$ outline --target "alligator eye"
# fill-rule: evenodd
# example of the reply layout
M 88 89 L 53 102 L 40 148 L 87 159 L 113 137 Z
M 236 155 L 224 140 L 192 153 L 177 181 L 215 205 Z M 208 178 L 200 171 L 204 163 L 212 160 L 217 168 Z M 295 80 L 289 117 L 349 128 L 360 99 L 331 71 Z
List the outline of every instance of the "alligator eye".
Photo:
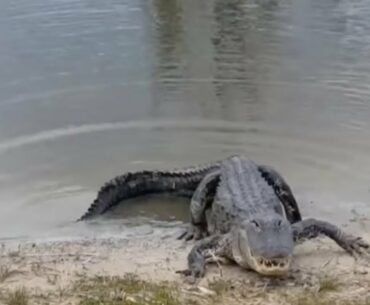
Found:
M 258 222 L 254 220 L 250 221 L 258 228 L 260 228 L 260 226 Z

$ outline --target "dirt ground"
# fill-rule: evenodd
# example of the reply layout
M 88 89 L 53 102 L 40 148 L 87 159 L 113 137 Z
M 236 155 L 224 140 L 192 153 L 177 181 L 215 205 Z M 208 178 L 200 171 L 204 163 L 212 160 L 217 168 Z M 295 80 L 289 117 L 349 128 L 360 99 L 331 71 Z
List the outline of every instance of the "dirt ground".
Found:
M 233 265 L 211 266 L 207 269 L 206 277 L 196 283 L 191 283 L 174 271 L 186 268 L 186 256 L 192 244 L 176 240 L 176 234 L 172 231 L 167 234 L 156 235 L 154 234 L 131 239 L 111 238 L 67 241 L 29 242 L 13 242 L 3 243 L 1 248 L 0 281 L 1 302 L 11 305 L 20 304 L 91 304 L 82 302 L 78 292 L 74 288 L 75 282 L 82 278 L 93 278 L 97 276 L 116 276 L 121 277 L 127 274 L 135 274 L 141 279 L 150 282 L 176 284 L 182 292 L 206 297 L 219 294 L 219 290 L 227 290 L 225 286 L 239 293 L 228 296 L 229 300 L 226 304 L 233 304 L 233 300 L 244 300 L 244 304 L 286 304 L 281 297 L 307 291 L 314 294 L 328 289 L 327 295 L 335 300 L 362 301 L 370 301 L 370 267 L 366 261 L 357 261 L 348 255 L 333 242 L 325 238 L 310 241 L 296 247 L 292 269 L 289 275 L 282 279 L 264 278 L 254 273 Z M 20 289 L 24 289 L 30 299 L 25 303 L 12 303 L 8 296 Z M 370 241 L 370 234 L 363 235 L 365 240 Z M 127 304 L 125 303 L 103 303 L 98 304 Z M 222 303 L 221 298 L 216 299 Z

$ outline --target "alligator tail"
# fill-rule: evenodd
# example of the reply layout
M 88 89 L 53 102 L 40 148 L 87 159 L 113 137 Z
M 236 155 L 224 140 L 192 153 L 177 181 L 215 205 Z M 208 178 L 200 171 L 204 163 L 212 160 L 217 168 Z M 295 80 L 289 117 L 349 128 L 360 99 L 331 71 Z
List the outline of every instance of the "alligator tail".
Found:
M 144 195 L 165 193 L 185 197 L 191 197 L 198 184 L 209 171 L 214 169 L 219 166 L 218 162 L 211 165 L 189 168 L 181 170 L 169 171 L 151 171 L 129 172 L 114 178 L 105 184 L 98 193 L 96 198 L 87 211 L 78 221 L 87 220 L 103 214 L 119 204 L 124 200 L 130 199 Z

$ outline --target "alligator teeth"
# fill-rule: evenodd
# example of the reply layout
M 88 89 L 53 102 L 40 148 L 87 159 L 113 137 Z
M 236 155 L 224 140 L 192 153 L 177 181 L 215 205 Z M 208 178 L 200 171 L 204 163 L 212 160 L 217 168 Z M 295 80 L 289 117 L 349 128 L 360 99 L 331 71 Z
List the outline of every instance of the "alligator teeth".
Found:
M 260 257 L 260 258 L 257 259 L 258 264 L 261 265 L 262 265 L 268 268 L 284 268 L 289 263 L 289 259 L 273 259 L 271 260 Z

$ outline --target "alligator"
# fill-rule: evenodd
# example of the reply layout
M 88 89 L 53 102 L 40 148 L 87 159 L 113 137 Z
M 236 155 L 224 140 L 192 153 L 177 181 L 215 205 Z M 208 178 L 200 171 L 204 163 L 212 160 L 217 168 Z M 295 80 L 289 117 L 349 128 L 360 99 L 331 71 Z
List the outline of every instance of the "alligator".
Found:
M 116 177 L 101 188 L 96 199 L 84 215 L 78 220 L 88 220 L 105 213 L 126 199 L 153 193 L 167 193 L 191 198 L 190 207 L 191 225 L 177 238 L 196 241 L 188 256 L 188 268 L 178 272 L 194 278 L 204 277 L 207 263 L 227 260 L 232 261 L 245 268 L 266 276 L 281 276 L 289 272 L 294 245 L 319 236 L 326 236 L 334 241 L 347 252 L 355 257 L 370 256 L 370 246 L 362 238 L 348 234 L 335 225 L 322 220 L 312 219 L 302 219 L 298 205 L 290 187 L 284 179 L 273 167 L 259 164 L 242 155 L 235 155 L 205 166 L 165 172 L 159 171 L 146 171 L 129 173 Z

